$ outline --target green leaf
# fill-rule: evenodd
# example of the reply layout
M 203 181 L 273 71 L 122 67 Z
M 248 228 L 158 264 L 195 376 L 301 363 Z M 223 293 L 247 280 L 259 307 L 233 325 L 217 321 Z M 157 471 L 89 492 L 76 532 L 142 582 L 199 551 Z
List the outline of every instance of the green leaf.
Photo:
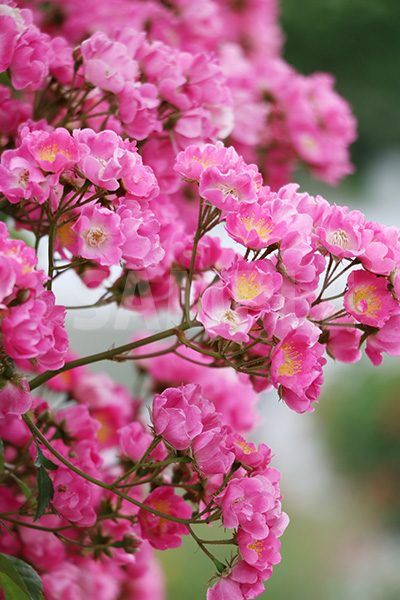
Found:
M 38 494 L 37 503 L 37 507 L 34 520 L 36 521 L 38 519 L 43 515 L 46 509 L 54 495 L 54 490 L 52 482 L 45 468 L 42 466 L 38 468 L 37 479 Z
M 0 584 L 5 593 L 6 600 L 44 600 L 42 585 L 40 578 L 31 566 L 18 558 L 0 553 Z
M 54 463 L 45 457 L 42 451 L 38 445 L 36 443 L 36 448 L 37 452 L 34 465 L 39 468 L 41 467 L 45 467 L 46 469 L 53 470 L 57 470 L 58 466 Z
M 0 472 L 1 474 L 4 470 L 4 443 L 2 439 L 0 437 Z
M 0 590 L 3 590 L 4 594 L 5 600 L 29 600 L 29 596 L 18 587 L 10 578 L 3 574 L 0 574 Z

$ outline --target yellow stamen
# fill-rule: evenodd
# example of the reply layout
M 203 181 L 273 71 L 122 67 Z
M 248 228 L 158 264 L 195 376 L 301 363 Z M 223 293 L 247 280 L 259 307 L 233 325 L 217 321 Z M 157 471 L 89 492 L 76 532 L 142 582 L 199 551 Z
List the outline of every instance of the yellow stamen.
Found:
M 247 455 L 251 454 L 253 452 L 253 448 L 247 443 L 243 440 L 240 439 L 235 441 L 236 445 L 240 447 L 243 451 L 244 454 Z
M 273 229 L 272 223 L 265 218 L 256 219 L 255 217 L 246 216 L 241 219 L 244 226 L 247 232 L 255 230 L 258 235 L 262 240 L 267 241 Z
M 380 299 L 375 292 L 377 288 L 373 285 L 366 285 L 368 286 L 363 286 L 355 290 L 353 298 L 355 309 L 358 313 L 371 316 L 375 316 L 382 308 L 382 304 Z
M 103 245 L 107 238 L 106 232 L 100 227 L 94 227 L 84 232 L 84 237 L 88 245 L 92 248 L 97 248 Z
M 238 276 L 236 283 L 235 290 L 235 296 L 240 300 L 251 300 L 258 296 L 265 288 L 257 279 L 257 274 L 253 272 L 254 273 L 243 274 Z
M 66 149 L 60 148 L 57 143 L 53 143 L 48 145 L 44 145 L 40 148 L 38 153 L 39 155 L 39 160 L 49 162 L 54 162 L 58 154 L 62 155 L 69 159 L 72 159 L 71 153 Z
M 281 349 L 284 355 L 284 361 L 278 369 L 278 376 L 287 376 L 291 377 L 301 372 L 302 368 L 302 356 L 300 352 L 298 352 L 292 344 L 288 343 L 289 344 L 283 344 Z
M 257 540 L 247 546 L 248 549 L 253 550 L 256 552 L 259 558 L 262 558 L 263 554 L 263 543 L 261 540 Z
M 350 242 L 349 237 L 346 231 L 342 230 L 337 230 L 333 232 L 331 232 L 328 236 L 328 242 L 333 245 L 338 246 L 344 249 L 348 249 L 350 246 Z

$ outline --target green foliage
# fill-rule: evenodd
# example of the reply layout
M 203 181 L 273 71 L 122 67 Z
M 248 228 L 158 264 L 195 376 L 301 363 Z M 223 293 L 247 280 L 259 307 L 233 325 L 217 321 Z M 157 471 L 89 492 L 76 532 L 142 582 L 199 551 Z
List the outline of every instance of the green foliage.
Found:
M 54 494 L 54 490 L 52 482 L 48 474 L 46 469 L 55 470 L 58 468 L 53 462 L 46 458 L 38 445 L 36 446 L 37 452 L 35 461 L 35 465 L 37 468 L 37 490 L 38 488 L 37 506 L 35 516 L 35 520 L 39 519 L 44 514 L 47 507 L 52 499 Z
M 38 490 L 37 505 L 35 516 L 35 520 L 39 519 L 45 512 L 46 509 L 52 499 L 54 494 L 54 490 L 52 482 L 46 471 L 45 467 L 39 467 L 37 474 L 37 486 Z
M 397 75 L 400 50 L 399 24 L 400 20 L 400 2 L 395 0 L 303 0 L 281 0 L 283 28 L 287 39 L 285 54 L 288 61 L 303 72 L 325 71 L 333 73 L 337 79 L 337 88 L 351 103 L 359 123 L 359 141 L 354 145 L 353 156 L 358 166 L 362 165 L 370 156 L 392 146 L 398 146 L 400 142 L 400 120 L 398 116 L 398 109 L 400 94 L 400 79 Z
M 6 600 L 44 600 L 44 597 L 40 578 L 31 566 L 17 558 L 0 553 L 0 588 L 4 592 Z
M 363 498 L 379 508 L 375 512 L 394 525 L 400 526 L 400 413 L 399 396 L 400 376 L 397 369 L 393 371 L 383 368 L 379 371 L 371 371 L 371 367 L 365 372 L 362 365 L 351 366 L 351 386 L 348 377 L 343 377 L 342 383 L 337 382 L 327 390 L 326 396 L 321 403 L 319 413 L 323 420 L 328 434 L 327 439 L 334 459 L 341 472 L 350 478 L 362 492 Z

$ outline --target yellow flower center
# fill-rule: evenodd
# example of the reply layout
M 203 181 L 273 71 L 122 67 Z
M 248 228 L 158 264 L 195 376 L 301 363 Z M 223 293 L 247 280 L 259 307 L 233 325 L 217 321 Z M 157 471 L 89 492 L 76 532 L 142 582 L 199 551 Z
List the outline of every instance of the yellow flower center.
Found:
M 207 159 L 203 157 L 195 156 L 197 155 L 192 155 L 192 160 L 199 162 L 203 167 L 205 169 L 210 166 L 212 166 L 216 165 L 216 161 L 214 160 Z
M 223 316 L 223 320 L 232 323 L 236 324 L 237 322 L 237 317 L 234 311 L 230 309 L 226 310 Z
M 239 497 L 232 501 L 232 503 L 230 504 L 234 505 L 232 506 L 240 504 L 246 500 L 246 497 L 244 496 L 240 497 Z
M 72 223 L 65 223 L 61 225 L 60 226 L 57 231 L 57 238 L 61 245 L 66 246 L 74 241 L 75 235 L 72 229 Z
M 84 232 L 84 237 L 87 244 L 92 248 L 97 248 L 104 244 L 107 239 L 107 235 L 103 228 L 99 227 L 94 227 Z
M 235 293 L 236 297 L 240 300 L 251 300 L 258 296 L 265 289 L 259 281 L 257 281 L 257 274 L 253 272 L 254 273 L 243 274 L 239 275 L 237 279 L 235 289 Z
M 247 545 L 247 548 L 256 552 L 259 558 L 262 558 L 263 554 L 263 543 L 261 540 L 257 540 Z
M 268 219 L 264 218 L 257 219 L 251 216 L 246 216 L 241 219 L 244 226 L 247 232 L 255 230 L 258 235 L 262 240 L 267 241 L 273 229 L 272 223 Z
M 301 372 L 302 368 L 302 362 L 303 362 L 301 353 L 296 350 L 292 344 L 288 343 L 289 344 L 283 344 L 281 349 L 284 355 L 284 360 L 278 369 L 278 376 L 287 376 L 291 377 Z
M 251 454 L 253 452 L 253 448 L 247 443 L 243 440 L 240 439 L 235 441 L 236 445 L 240 447 L 243 451 L 244 454 L 247 455 Z
M 328 236 L 328 242 L 333 245 L 344 249 L 348 249 L 350 246 L 350 240 L 348 235 L 346 231 L 342 230 L 337 230 L 333 232 L 331 232 Z
M 29 172 L 27 169 L 23 169 L 19 177 L 19 182 L 22 188 L 23 187 L 25 189 L 29 181 Z
M 224 197 L 231 195 L 235 200 L 239 200 L 239 193 L 237 189 L 231 186 L 225 184 L 221 184 L 219 187 L 223 193 Z
M 368 315 L 373 317 L 381 310 L 382 306 L 381 300 L 375 292 L 376 288 L 374 285 L 367 285 L 359 288 L 354 292 L 353 299 L 355 309 L 359 314 L 363 314 Z
M 113 429 L 108 422 L 107 416 L 105 414 L 97 413 L 96 418 L 100 425 L 98 430 L 97 435 L 99 442 L 103 444 L 107 442 L 111 438 L 113 433 Z
M 156 510 L 162 513 L 166 514 L 170 514 L 170 509 L 171 509 L 169 501 L 165 499 L 158 499 L 151 502 L 153 503 L 150 505 Z M 166 532 L 169 526 L 169 520 L 159 516 L 159 521 L 157 525 L 157 529 L 160 534 L 162 534 Z
M 71 153 L 66 149 L 61 148 L 55 143 L 51 143 L 53 144 L 44 145 L 40 148 L 38 153 L 39 155 L 39 160 L 53 163 L 59 153 L 69 159 L 72 159 Z

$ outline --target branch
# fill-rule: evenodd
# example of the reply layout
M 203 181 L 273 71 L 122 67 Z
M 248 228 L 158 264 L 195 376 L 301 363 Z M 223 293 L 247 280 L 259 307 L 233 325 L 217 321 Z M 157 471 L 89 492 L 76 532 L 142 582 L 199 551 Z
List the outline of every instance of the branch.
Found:
M 47 371 L 32 379 L 29 383 L 31 391 L 37 388 L 56 376 L 64 372 L 78 367 L 87 365 L 102 361 L 111 359 L 116 356 L 123 354 L 135 349 L 172 336 L 177 336 L 184 331 L 193 327 L 198 326 L 198 323 L 191 321 L 169 329 L 136 341 L 98 353 L 67 362 L 64 366 L 56 370 Z

